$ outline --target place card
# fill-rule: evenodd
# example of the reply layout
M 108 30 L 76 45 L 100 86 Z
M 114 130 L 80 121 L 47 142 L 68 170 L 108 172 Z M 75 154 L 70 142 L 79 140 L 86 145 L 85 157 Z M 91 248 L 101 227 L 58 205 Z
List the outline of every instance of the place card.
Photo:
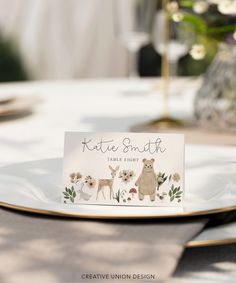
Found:
M 146 133 L 99 133 L 77 132 L 66 132 L 65 137 L 64 157 L 62 202 L 66 204 L 74 204 L 119 205 L 148 206 L 178 206 L 182 205 L 184 194 L 184 135 L 180 134 Z

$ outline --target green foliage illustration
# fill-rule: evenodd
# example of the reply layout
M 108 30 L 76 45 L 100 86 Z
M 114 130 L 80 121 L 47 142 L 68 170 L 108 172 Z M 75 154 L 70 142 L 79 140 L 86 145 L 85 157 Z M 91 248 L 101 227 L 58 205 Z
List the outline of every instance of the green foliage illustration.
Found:
M 166 174 L 164 173 L 159 172 L 157 175 L 157 181 L 158 187 L 157 188 L 158 190 L 160 186 L 167 180 L 168 176 L 164 175 Z
M 181 202 L 182 195 L 183 191 L 180 190 L 180 185 L 179 187 L 175 187 L 172 183 L 171 189 L 169 190 L 169 194 L 170 200 L 171 202 L 175 200 L 178 200 L 176 201 Z
M 126 190 L 122 190 L 121 192 L 120 188 L 117 193 L 115 195 L 114 199 L 116 199 L 119 204 L 121 201 L 121 199 L 123 199 L 126 192 Z
M 76 196 L 76 193 L 74 187 L 72 186 L 71 188 L 65 187 L 65 191 L 63 192 L 64 198 L 65 199 L 64 203 L 66 203 L 66 200 L 70 200 L 73 204 Z

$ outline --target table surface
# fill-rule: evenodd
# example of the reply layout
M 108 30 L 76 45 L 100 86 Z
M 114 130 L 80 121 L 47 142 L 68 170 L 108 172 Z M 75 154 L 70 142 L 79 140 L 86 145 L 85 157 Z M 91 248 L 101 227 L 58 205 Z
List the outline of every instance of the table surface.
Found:
M 67 81 L 46 81 L 4 84 L 0 84 L 0 94 L 15 94 L 25 96 L 38 95 L 42 101 L 35 108 L 33 115 L 26 115 L 13 120 L 0 119 L 0 149 L 1 155 L 0 166 L 13 163 L 48 158 L 60 157 L 63 153 L 64 131 L 72 130 L 83 131 L 128 131 L 133 125 L 154 119 L 162 114 L 162 96 L 160 80 L 149 79 L 141 80 L 120 80 L 89 80 Z M 236 275 L 236 245 L 229 245 L 220 247 L 209 247 L 188 249 L 180 262 L 176 272 L 170 282 L 174 283 L 183 282 L 199 283 L 222 282 L 233 282 Z M 174 117 L 184 119 L 192 119 L 194 95 L 202 80 L 197 79 L 184 79 L 172 79 L 170 87 L 170 111 Z M 224 144 L 236 144 L 236 137 L 228 134 Z M 200 139 L 201 143 L 219 143 L 209 133 L 209 139 Z M 195 133 L 194 139 L 190 134 L 189 141 L 194 142 L 196 138 L 199 143 L 199 136 Z

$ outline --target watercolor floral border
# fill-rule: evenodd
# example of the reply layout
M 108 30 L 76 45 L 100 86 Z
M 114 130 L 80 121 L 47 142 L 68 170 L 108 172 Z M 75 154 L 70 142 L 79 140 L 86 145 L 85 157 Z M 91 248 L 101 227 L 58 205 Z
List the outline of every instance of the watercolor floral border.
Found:
M 92 196 L 94 192 L 92 190 L 96 187 L 97 183 L 96 179 L 89 175 L 83 178 L 83 175 L 79 172 L 72 172 L 69 176 L 71 186 L 64 188 L 63 195 L 64 203 L 75 203 L 75 200 L 78 195 L 80 200 L 88 201 Z M 181 202 L 183 195 L 183 191 L 180 186 L 177 185 L 181 178 L 178 172 L 168 175 L 164 172 L 159 172 L 156 174 L 157 182 L 156 195 L 158 200 L 162 201 L 169 197 L 169 202 Z M 127 204 L 131 203 L 133 199 L 138 200 L 138 198 L 134 198 L 138 191 L 134 186 L 129 189 L 125 188 L 119 188 L 114 194 L 113 199 L 117 201 L 117 203 L 122 204 Z M 119 173 L 118 177 L 124 185 L 128 185 L 132 180 L 136 173 L 132 170 L 122 169 Z M 166 181 L 168 184 L 169 190 L 161 193 L 160 189 Z M 85 185 L 91 190 L 90 194 L 84 192 L 83 189 Z M 75 185 L 80 184 L 80 187 L 76 192 Z

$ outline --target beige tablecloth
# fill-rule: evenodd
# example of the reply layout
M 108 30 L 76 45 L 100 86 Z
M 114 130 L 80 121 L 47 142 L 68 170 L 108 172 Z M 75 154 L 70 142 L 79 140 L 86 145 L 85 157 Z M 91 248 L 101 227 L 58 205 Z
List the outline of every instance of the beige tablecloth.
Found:
M 0 216 L 0 283 L 28 283 L 80 282 L 147 282 L 148 280 L 137 280 L 139 275 L 154 276 L 148 282 L 160 282 L 170 276 L 174 270 L 183 251 L 185 244 L 203 228 L 207 220 L 201 219 L 192 221 L 186 220 L 181 220 L 166 222 L 146 221 L 96 221 L 63 219 L 47 217 L 34 216 L 1 209 Z M 130 275 L 133 280 L 111 280 L 114 275 Z M 108 280 L 82 279 L 92 277 L 108 276 Z

